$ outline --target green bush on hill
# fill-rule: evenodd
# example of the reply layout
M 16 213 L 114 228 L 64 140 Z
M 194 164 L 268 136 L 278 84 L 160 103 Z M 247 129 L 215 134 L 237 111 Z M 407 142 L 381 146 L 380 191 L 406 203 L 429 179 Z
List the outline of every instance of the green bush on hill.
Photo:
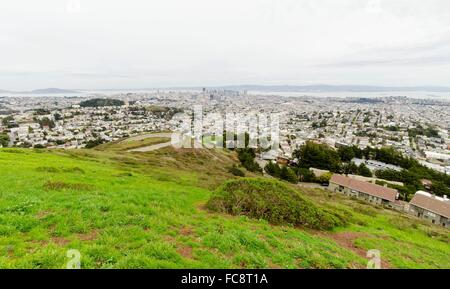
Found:
M 238 180 L 228 181 L 221 186 L 213 195 L 210 199 L 207 204 L 208 209 L 217 212 L 227 213 L 233 215 L 244 215 L 256 219 L 263 219 L 273 224 L 301 226 L 322 230 L 328 230 L 345 224 L 343 218 L 323 210 L 301 196 L 300 193 L 277 181 L 266 180 L 262 179 L 243 178 Z
M 4 134 L 0 133 L 0 145 L 4 147 L 7 147 L 9 143 L 9 137 L 5 132 Z
M 122 106 L 126 103 L 124 101 L 115 99 L 109 99 L 95 98 L 97 99 L 92 99 L 84 101 L 83 100 L 80 104 L 81 107 L 97 107 L 116 106 Z
M 245 167 L 248 171 L 256 173 L 262 173 L 262 170 L 258 163 L 255 160 L 255 150 L 251 148 L 247 148 L 243 149 L 238 149 L 237 151 L 238 157 L 243 167 Z
M 235 165 L 233 165 L 229 170 L 229 172 L 235 176 L 241 177 L 245 177 L 245 173 Z

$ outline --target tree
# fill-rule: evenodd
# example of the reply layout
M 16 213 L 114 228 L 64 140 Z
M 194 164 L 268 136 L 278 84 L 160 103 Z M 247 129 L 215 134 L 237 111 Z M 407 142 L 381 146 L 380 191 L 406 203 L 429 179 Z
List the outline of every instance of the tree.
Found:
M 3 147 L 7 147 L 9 143 L 9 139 L 10 140 L 8 135 L 6 134 L 0 134 L 0 145 Z
M 241 163 L 248 171 L 262 173 L 262 170 L 258 163 L 255 160 L 256 154 L 254 149 L 250 148 L 247 148 L 243 149 L 237 149 L 238 157 Z
M 286 166 L 284 166 L 281 168 L 280 177 L 281 179 L 287 181 L 291 183 L 298 183 L 298 178 L 295 172 L 291 169 Z
M 338 148 L 338 152 L 340 159 L 344 162 L 350 162 L 354 157 L 355 159 L 355 153 L 353 149 L 353 147 L 345 146 Z
M 37 115 L 46 115 L 50 114 L 50 111 L 48 109 L 40 108 L 36 110 L 34 114 Z
M 358 168 L 358 174 L 362 176 L 368 177 L 372 177 L 373 175 L 370 169 L 363 163 L 361 163 Z
M 293 156 L 299 160 L 299 166 L 305 168 L 311 168 L 311 167 L 320 169 L 329 170 L 333 172 L 339 172 L 341 165 L 341 161 L 339 156 L 337 152 L 326 144 L 316 144 L 312 142 L 308 142 L 301 146 L 300 149 L 294 151 Z
M 50 127 L 48 128 L 53 128 L 55 127 L 55 123 L 47 117 L 45 117 L 39 120 L 38 121 L 39 125 L 40 123 L 41 128 L 45 127 L 46 126 Z
M 435 194 L 440 196 L 447 195 L 450 193 L 450 189 L 443 183 L 438 181 L 433 181 L 431 187 L 431 191 Z
M 358 172 L 358 167 L 353 161 L 342 166 L 344 174 L 348 175 L 349 174 L 357 174 Z
M 103 143 L 104 141 L 101 139 L 96 139 L 94 140 L 90 140 L 86 143 L 85 147 L 88 148 L 93 148 Z
M 271 161 L 264 167 L 265 172 L 274 177 L 279 178 L 280 176 L 281 170 L 278 164 Z
M 61 115 L 62 114 L 56 113 L 53 115 L 56 122 L 57 121 L 64 119 L 63 118 Z
M 314 173 L 309 169 L 305 168 L 298 168 L 297 170 L 297 174 L 300 180 L 300 181 L 305 182 L 315 182 L 316 180 Z
M 83 100 L 80 104 L 81 107 L 96 107 L 115 106 L 121 106 L 125 105 L 125 102 L 121 100 L 113 99 L 107 99 L 95 98 L 97 99 L 92 99 L 84 101 Z
M 11 128 L 18 127 L 18 125 L 13 121 L 15 120 L 13 116 L 11 115 L 9 116 L 8 116 L 2 119 L 2 122 L 3 126 L 8 127 L 6 128 Z

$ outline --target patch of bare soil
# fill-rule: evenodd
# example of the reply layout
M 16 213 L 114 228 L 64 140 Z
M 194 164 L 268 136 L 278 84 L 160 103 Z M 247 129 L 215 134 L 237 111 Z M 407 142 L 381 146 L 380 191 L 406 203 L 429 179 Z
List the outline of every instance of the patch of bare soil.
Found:
M 92 241 L 96 239 L 98 235 L 98 231 L 96 230 L 92 230 L 91 232 L 84 234 L 77 234 L 78 239 L 82 241 Z
M 188 227 L 184 227 L 180 229 L 179 233 L 184 236 L 189 236 L 193 234 L 193 232 L 192 228 Z
M 50 214 L 52 213 L 49 211 L 40 211 L 42 212 L 38 212 L 36 215 L 37 219 L 42 219 L 49 215 Z
M 360 248 L 355 245 L 355 240 L 362 237 L 366 237 L 370 235 L 365 233 L 353 232 L 341 232 L 339 233 L 319 233 L 324 237 L 329 238 L 333 240 L 339 245 L 346 248 L 351 250 L 356 253 L 360 256 L 364 258 L 367 258 L 367 251 L 364 249 Z M 381 267 L 385 269 L 391 268 L 391 266 L 387 261 L 382 259 L 381 262 Z
M 191 259 L 193 258 L 192 251 L 193 251 L 192 247 L 188 246 L 181 245 L 177 245 L 180 247 L 177 250 L 178 254 L 179 254 L 185 258 Z
M 173 244 L 177 249 L 176 252 L 184 258 L 191 259 L 193 259 L 193 256 L 192 251 L 193 251 L 192 247 L 189 246 L 179 242 L 173 237 L 171 236 L 165 236 L 165 241 L 166 241 Z
M 201 203 L 197 203 L 196 206 L 197 210 L 202 211 L 206 211 L 206 212 L 208 211 L 207 208 L 206 202 L 199 202 Z
M 64 246 L 68 244 L 69 242 L 70 244 L 70 241 L 62 237 L 52 237 L 51 240 L 56 244 L 60 246 Z

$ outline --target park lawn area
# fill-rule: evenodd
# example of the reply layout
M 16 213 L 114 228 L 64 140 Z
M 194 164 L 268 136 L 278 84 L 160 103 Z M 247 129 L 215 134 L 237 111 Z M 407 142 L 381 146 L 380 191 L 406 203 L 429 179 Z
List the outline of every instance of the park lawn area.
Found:
M 304 195 L 316 203 L 348 214 L 351 222 L 348 227 L 338 228 L 331 232 L 316 231 L 288 226 L 275 226 L 263 220 L 255 220 L 242 216 L 232 216 L 206 211 L 205 205 L 214 190 L 227 179 L 235 178 L 226 170 L 237 162 L 234 153 L 224 150 L 194 150 L 166 148 L 146 153 L 129 153 L 111 150 L 54 150 L 0 149 L 0 268 L 66 268 L 68 249 L 80 250 L 82 268 L 366 268 L 365 249 L 379 249 L 387 266 L 405 268 L 450 268 L 449 233 L 409 218 L 398 222 L 393 221 L 400 214 L 380 209 L 376 209 L 339 196 L 331 198 L 324 190 L 301 189 Z

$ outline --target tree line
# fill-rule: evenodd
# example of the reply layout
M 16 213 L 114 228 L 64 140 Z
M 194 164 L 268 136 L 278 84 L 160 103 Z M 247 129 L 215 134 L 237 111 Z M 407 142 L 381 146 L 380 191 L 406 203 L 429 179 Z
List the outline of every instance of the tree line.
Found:
M 317 144 L 309 141 L 293 153 L 294 158 L 298 159 L 297 166 L 303 168 L 314 168 L 328 170 L 333 173 L 348 174 L 354 174 L 371 177 L 372 173 L 363 163 L 358 168 L 352 161 L 353 158 L 358 158 L 370 160 L 374 160 L 398 166 L 402 168 L 401 172 L 389 169 L 385 170 L 377 170 L 375 173 L 376 177 L 392 181 L 403 182 L 405 186 L 400 188 L 389 184 L 403 193 L 405 199 L 409 199 L 417 190 L 426 190 L 421 180 L 426 178 L 432 182 L 431 191 L 435 194 L 440 196 L 450 194 L 450 176 L 426 167 L 422 165 L 416 160 L 406 156 L 390 147 L 376 148 L 368 147 L 364 149 L 354 146 L 341 147 L 336 150 L 325 144 Z

